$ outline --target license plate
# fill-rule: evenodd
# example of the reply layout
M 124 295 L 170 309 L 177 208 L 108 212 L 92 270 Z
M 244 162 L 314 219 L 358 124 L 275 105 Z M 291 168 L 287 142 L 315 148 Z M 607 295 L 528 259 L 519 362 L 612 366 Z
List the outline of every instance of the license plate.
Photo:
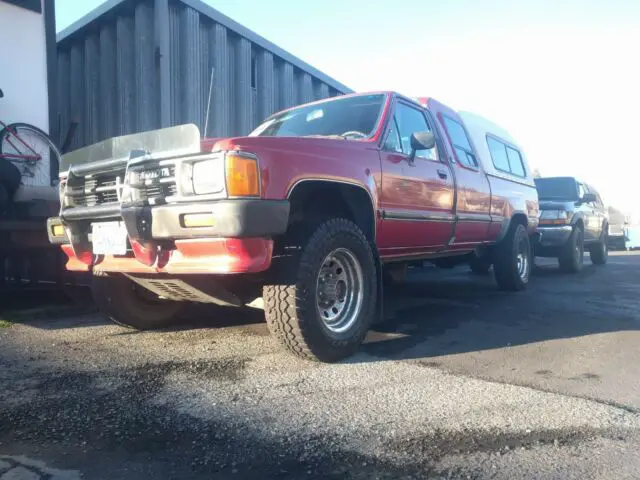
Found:
M 124 255 L 127 251 L 127 233 L 123 222 L 105 222 L 101 223 L 96 223 L 92 224 L 92 237 L 93 253 L 100 255 Z

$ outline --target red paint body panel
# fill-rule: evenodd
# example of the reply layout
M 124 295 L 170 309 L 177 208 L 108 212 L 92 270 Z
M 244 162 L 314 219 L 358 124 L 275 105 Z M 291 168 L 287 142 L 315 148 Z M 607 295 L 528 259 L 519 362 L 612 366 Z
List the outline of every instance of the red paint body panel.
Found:
M 201 143 L 201 151 L 242 151 L 256 155 L 259 162 L 261 188 L 260 195 L 263 199 L 280 200 L 289 198 L 294 188 L 302 182 L 320 180 L 350 184 L 364 189 L 370 197 L 376 224 L 376 242 L 381 258 L 402 260 L 401 256 L 414 257 L 435 252 L 446 255 L 447 251 L 458 253 L 497 241 L 515 212 L 526 211 L 529 217 L 529 232 L 535 232 L 536 224 L 532 221 L 537 214 L 537 197 L 531 187 L 486 174 L 476 151 L 479 167 L 471 168 L 459 162 L 444 120 L 448 116 L 466 128 L 460 116 L 446 105 L 429 98 L 421 98 L 422 108 L 416 102 L 392 92 L 385 92 L 386 98 L 377 126 L 370 138 L 360 140 L 307 137 L 274 137 L 262 136 L 204 139 Z M 154 245 L 136 245 L 135 253 L 138 258 L 106 257 L 95 268 L 111 271 L 139 273 L 165 272 L 170 273 L 232 273 L 264 271 L 270 267 L 273 248 L 272 239 L 246 239 L 176 240 L 174 250 L 160 250 Z M 382 147 L 398 101 L 409 102 L 414 108 L 423 109 L 439 141 L 437 159 L 417 158 L 411 165 L 406 154 L 387 151 Z M 88 265 L 76 258 L 69 246 L 65 246 L 69 269 L 87 269 Z
M 212 239 L 176 240 L 176 250 L 160 250 L 151 265 L 133 256 L 121 257 L 110 256 L 102 257 L 93 265 L 93 269 L 110 272 L 143 273 L 198 274 L 224 274 L 261 272 L 266 270 L 270 267 L 273 253 L 273 241 L 269 239 L 257 238 L 235 239 L 217 238 Z M 79 261 L 70 245 L 63 245 L 62 249 L 68 255 L 67 270 L 88 271 L 91 266 Z
M 376 202 L 381 178 L 380 158 L 376 148 L 369 142 L 353 140 L 340 140 L 317 138 L 278 137 L 241 137 L 227 139 L 216 143 L 214 150 L 241 150 L 256 154 L 260 160 L 260 170 L 262 185 L 262 197 L 266 199 L 286 199 L 295 184 L 303 180 L 316 179 L 334 180 L 354 184 L 365 188 Z
M 223 139 L 207 139 L 203 144 L 203 150 L 243 150 L 259 156 L 263 199 L 286 199 L 297 183 L 306 180 L 332 180 L 360 186 L 369 193 L 376 213 L 376 243 L 383 258 L 405 253 L 413 255 L 432 252 L 471 250 L 480 245 L 496 241 L 503 225 L 513 214 L 515 210 L 506 192 L 520 189 L 514 183 L 498 179 L 495 183 L 483 170 L 481 165 L 472 169 L 458 161 L 442 116 L 448 116 L 464 126 L 464 122 L 454 110 L 431 98 L 419 98 L 420 102 L 432 115 L 436 122 L 436 131 L 444 147 L 444 158 L 434 161 L 421 160 L 410 166 L 405 155 L 384 151 L 381 147 L 386 136 L 388 121 L 392 117 L 397 99 L 409 100 L 392 92 L 385 92 L 388 97 L 373 138 L 362 140 L 339 140 L 323 138 L 277 137 L 242 137 Z M 439 178 L 438 171 L 444 169 L 451 174 L 445 179 Z
M 431 98 L 421 99 L 428 110 L 432 112 L 444 139 L 444 144 L 454 170 L 457 184 L 457 195 L 455 209 L 456 214 L 460 217 L 456 225 L 454 245 L 471 246 L 486 242 L 491 222 L 491 186 L 488 178 L 481 166 L 477 168 L 471 168 L 461 163 L 452 144 L 451 138 L 443 118 L 446 116 L 458 122 L 464 127 L 463 121 L 454 110 Z M 479 155 L 474 151 L 477 159 Z

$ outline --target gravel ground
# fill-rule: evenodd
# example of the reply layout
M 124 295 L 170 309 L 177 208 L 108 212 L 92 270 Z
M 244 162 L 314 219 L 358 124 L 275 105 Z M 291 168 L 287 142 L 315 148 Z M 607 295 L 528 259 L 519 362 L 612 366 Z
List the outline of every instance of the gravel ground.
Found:
M 640 287 L 637 283 L 640 255 L 613 255 L 605 268 L 588 267 L 578 276 L 563 275 L 550 263 L 541 261 L 528 291 L 517 295 L 498 292 L 490 278 L 474 277 L 461 268 L 449 271 L 430 269 L 412 275 L 410 283 L 387 293 L 387 321 L 370 334 L 360 353 L 341 364 L 325 365 L 301 361 L 284 352 L 269 335 L 260 313 L 196 309 L 182 328 L 152 333 L 132 332 L 110 324 L 97 314 L 72 315 L 53 309 L 45 316 L 28 313 L 1 316 L 0 338 L 0 480 L 23 479 L 260 478 L 545 478 L 606 479 L 640 478 L 640 384 L 635 366 L 640 359 Z

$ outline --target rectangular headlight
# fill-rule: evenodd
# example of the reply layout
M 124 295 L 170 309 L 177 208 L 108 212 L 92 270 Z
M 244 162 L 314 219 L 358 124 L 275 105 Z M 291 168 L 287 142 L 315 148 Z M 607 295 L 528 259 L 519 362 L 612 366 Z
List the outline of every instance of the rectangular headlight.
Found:
M 563 210 L 542 210 L 540 213 L 540 224 L 564 224 L 568 223 L 569 217 L 569 213 Z
M 194 163 L 192 167 L 192 177 L 193 193 L 197 195 L 223 193 L 225 189 L 225 178 L 224 165 L 220 158 L 219 159 L 207 160 Z

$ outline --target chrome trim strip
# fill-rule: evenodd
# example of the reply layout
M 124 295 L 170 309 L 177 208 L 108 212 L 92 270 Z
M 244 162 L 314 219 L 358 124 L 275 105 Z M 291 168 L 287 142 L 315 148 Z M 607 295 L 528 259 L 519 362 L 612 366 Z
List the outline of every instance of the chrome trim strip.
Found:
M 457 217 L 458 221 L 465 222 L 491 223 L 492 219 L 492 216 L 488 214 L 468 213 L 464 213 L 462 214 L 458 214 Z
M 456 217 L 452 214 L 442 213 L 434 213 L 426 212 L 424 213 L 415 211 L 399 210 L 383 210 L 383 219 L 388 220 L 413 221 L 449 222 L 454 222 Z

